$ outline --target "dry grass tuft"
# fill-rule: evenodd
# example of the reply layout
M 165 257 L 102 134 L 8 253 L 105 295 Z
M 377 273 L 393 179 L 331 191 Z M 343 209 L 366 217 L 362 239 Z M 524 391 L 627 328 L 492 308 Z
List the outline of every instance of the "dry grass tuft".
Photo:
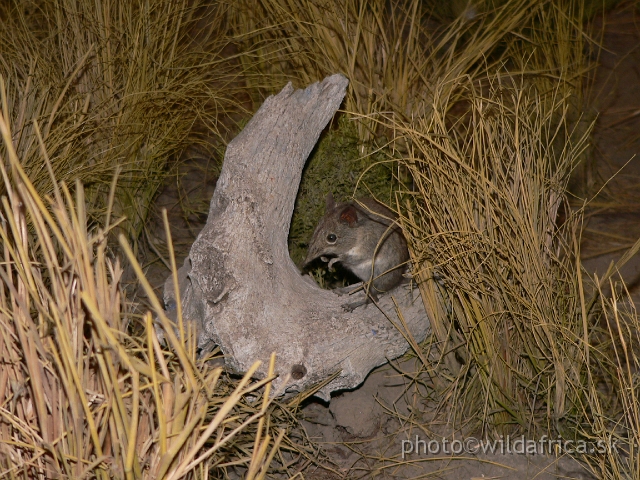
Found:
M 410 239 L 414 270 L 434 332 L 426 352 L 438 352 L 427 367 L 454 425 L 464 424 L 489 436 L 518 432 L 532 436 L 556 433 L 575 438 L 574 424 L 584 420 L 583 402 L 587 370 L 601 352 L 590 349 L 596 319 L 586 299 L 578 257 L 582 211 L 569 212 L 567 194 L 568 178 L 585 154 L 593 122 L 581 115 L 583 86 L 590 68 L 583 54 L 586 35 L 577 20 L 583 16 L 580 2 L 505 2 L 495 14 L 514 8 L 521 13 L 517 22 L 492 46 L 477 47 L 463 42 L 452 53 L 446 75 L 431 77 L 432 107 L 424 116 L 406 120 L 397 115 L 389 117 L 388 126 L 398 133 L 395 141 L 408 146 L 408 154 L 399 160 L 412 179 L 413 190 L 398 195 L 403 223 Z M 465 71 L 466 50 L 493 52 L 502 65 L 486 62 L 486 68 Z
M 432 117 L 398 129 L 413 149 L 405 161 L 417 190 L 407 200 L 407 213 L 403 220 L 411 239 L 415 272 L 432 325 L 441 363 L 434 371 L 448 391 L 448 402 L 459 407 L 450 410 L 455 424 L 469 418 L 508 434 L 514 427 L 532 434 L 557 428 L 556 421 L 570 414 L 581 384 L 581 373 L 588 362 L 588 350 L 581 342 L 585 334 L 576 275 L 575 238 L 579 217 L 572 217 L 557 227 L 570 171 L 587 145 L 589 132 L 573 132 L 566 116 L 566 94 L 560 88 L 545 95 L 523 77 L 511 78 L 499 73 L 484 90 L 470 80 L 457 83 L 470 105 L 466 116 L 451 126 L 436 108 Z
M 222 6 L 212 6 L 203 1 L 116 2 L 61 0 L 45 0 L 29 2 L 10 1 L 0 7 L 0 80 L 6 93 L 1 106 L 14 135 L 14 144 L 25 171 L 40 195 L 52 195 L 54 186 L 48 173 L 43 167 L 36 125 L 47 148 L 55 178 L 72 186 L 77 178 L 85 185 L 89 222 L 105 219 L 104 212 L 110 207 L 114 216 L 125 215 L 130 221 L 124 226 L 132 240 L 136 240 L 146 218 L 149 204 L 163 180 L 171 160 L 175 161 L 187 146 L 217 139 L 223 134 L 221 119 L 242 109 L 237 105 L 233 66 L 220 54 L 228 44 L 225 27 L 226 11 Z M 106 205 L 114 173 L 119 175 L 112 206 Z
M 41 197 L 29 178 L 16 151 L 8 117 L 2 115 L 0 122 L 4 153 L 0 166 L 5 192 L 0 215 L 3 262 L 0 271 L 0 359 L 0 478 L 206 478 L 213 467 L 222 474 L 229 468 L 244 467 L 247 478 L 264 478 L 286 433 L 266 420 L 275 407 L 269 398 L 271 377 L 260 381 L 251 380 L 257 364 L 239 381 L 230 381 L 222 370 L 197 361 L 191 335 L 168 335 L 168 348 L 161 347 L 154 333 L 152 314 L 147 312 L 142 319 L 145 335 L 139 339 L 130 335 L 128 326 L 135 319 L 119 285 L 123 267 L 106 246 L 106 233 L 116 225 L 109 210 L 104 229 L 90 226 L 83 187 L 78 180 L 74 196 L 64 183 L 57 185 L 45 146 L 40 143 L 42 164 L 51 176 L 52 196 Z M 173 332 L 156 299 L 156 313 L 167 332 Z M 141 271 L 122 235 L 121 244 L 137 272 Z

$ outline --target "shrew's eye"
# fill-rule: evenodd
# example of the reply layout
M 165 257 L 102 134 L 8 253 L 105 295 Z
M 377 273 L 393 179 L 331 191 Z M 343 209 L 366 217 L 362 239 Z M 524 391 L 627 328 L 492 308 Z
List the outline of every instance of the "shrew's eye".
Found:
M 331 244 L 333 244 L 336 242 L 337 238 L 338 237 L 334 234 L 332 233 L 327 236 L 327 242 Z

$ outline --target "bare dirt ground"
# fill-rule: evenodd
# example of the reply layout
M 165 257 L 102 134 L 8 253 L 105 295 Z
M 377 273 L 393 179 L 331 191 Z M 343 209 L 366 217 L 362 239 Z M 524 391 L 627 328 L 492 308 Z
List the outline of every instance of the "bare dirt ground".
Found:
M 303 423 L 309 435 L 322 446 L 333 468 L 333 472 L 322 469 L 305 472 L 306 478 L 420 478 L 467 479 L 490 478 L 512 479 L 593 478 L 571 458 L 553 455 L 497 454 L 474 455 L 414 452 L 405 456 L 413 463 L 401 466 L 403 443 L 406 452 L 409 439 L 415 449 L 416 434 L 421 441 L 446 437 L 449 441 L 470 438 L 459 432 L 453 432 L 446 422 L 446 411 L 422 419 L 420 425 L 409 427 L 406 421 L 412 411 L 425 409 L 422 398 L 407 388 L 400 370 L 415 371 L 409 363 L 383 366 L 371 374 L 360 388 L 336 395 L 328 405 L 311 400 L 302 411 Z M 582 257 L 586 272 L 600 274 L 640 237 L 640 160 L 636 156 L 640 150 L 640 15 L 634 6 L 623 4 L 594 23 L 604 27 L 603 46 L 599 59 L 600 64 L 593 87 L 594 107 L 598 113 L 592 152 L 593 168 L 579 180 L 589 183 L 593 192 L 607 182 L 601 194 L 589 203 L 587 221 L 582 243 Z M 156 202 L 158 213 L 163 207 L 168 209 L 179 265 L 206 219 L 204 214 L 215 187 L 216 176 L 200 157 L 184 164 L 179 171 L 180 180 L 173 178 Z M 640 300 L 640 254 L 620 270 L 636 301 Z M 146 266 L 149 276 L 159 293 L 169 272 L 162 263 L 155 261 Z M 165 241 L 161 219 L 157 215 L 149 227 L 150 241 L 158 244 L 155 252 L 167 257 L 160 247 Z

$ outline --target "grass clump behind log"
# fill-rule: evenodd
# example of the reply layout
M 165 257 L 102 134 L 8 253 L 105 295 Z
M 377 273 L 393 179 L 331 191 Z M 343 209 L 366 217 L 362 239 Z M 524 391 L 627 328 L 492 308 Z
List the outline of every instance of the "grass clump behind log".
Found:
M 227 44 L 224 9 L 201 1 L 113 2 L 57 0 L 44 0 L 29 2 L 9 1 L 0 6 L 0 78 L 6 89 L 2 107 L 15 136 L 15 146 L 25 171 L 40 194 L 52 194 L 52 180 L 42 165 L 38 135 L 45 143 L 56 178 L 72 186 L 77 178 L 85 185 L 88 215 L 92 222 L 104 218 L 111 181 L 117 172 L 118 180 L 112 207 L 113 214 L 128 216 L 127 232 L 133 240 L 139 235 L 152 199 L 163 180 L 171 161 L 176 160 L 187 146 L 216 138 L 222 133 L 219 119 L 239 109 L 234 97 L 237 92 L 230 84 L 232 73 L 229 63 L 221 58 L 220 53 Z M 201 133 L 205 127 L 211 131 L 204 137 Z

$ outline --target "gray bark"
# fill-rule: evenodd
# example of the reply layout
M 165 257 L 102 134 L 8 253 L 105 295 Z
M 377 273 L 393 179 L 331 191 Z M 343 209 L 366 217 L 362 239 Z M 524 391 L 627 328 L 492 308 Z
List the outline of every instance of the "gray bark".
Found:
M 214 344 L 220 346 L 228 366 L 239 372 L 245 371 L 257 360 L 263 361 L 259 374 L 265 374 L 270 354 L 276 352 L 276 370 L 279 375 L 273 386 L 280 392 L 293 393 L 305 390 L 339 371 L 338 376 L 315 394 L 328 401 L 332 391 L 357 387 L 372 369 L 403 354 L 409 346 L 403 335 L 393 324 L 400 325 L 392 297 L 396 300 L 406 322 L 407 333 L 419 341 L 424 339 L 430 327 L 418 293 L 403 285 L 381 298 L 377 305 L 369 304 L 347 313 L 342 307 L 347 298 L 320 288 L 307 276 L 303 276 L 289 257 L 287 239 L 296 196 L 305 162 L 323 130 L 334 114 L 344 97 L 348 81 L 342 75 L 334 75 L 303 90 L 296 90 L 289 84 L 276 96 L 269 97 L 245 128 L 228 146 L 221 174 L 212 199 L 207 223 L 192 246 L 190 253 L 179 273 L 184 320 L 195 323 L 199 346 L 207 351 Z M 165 304 L 170 304 L 176 297 L 170 276 L 165 285 Z

